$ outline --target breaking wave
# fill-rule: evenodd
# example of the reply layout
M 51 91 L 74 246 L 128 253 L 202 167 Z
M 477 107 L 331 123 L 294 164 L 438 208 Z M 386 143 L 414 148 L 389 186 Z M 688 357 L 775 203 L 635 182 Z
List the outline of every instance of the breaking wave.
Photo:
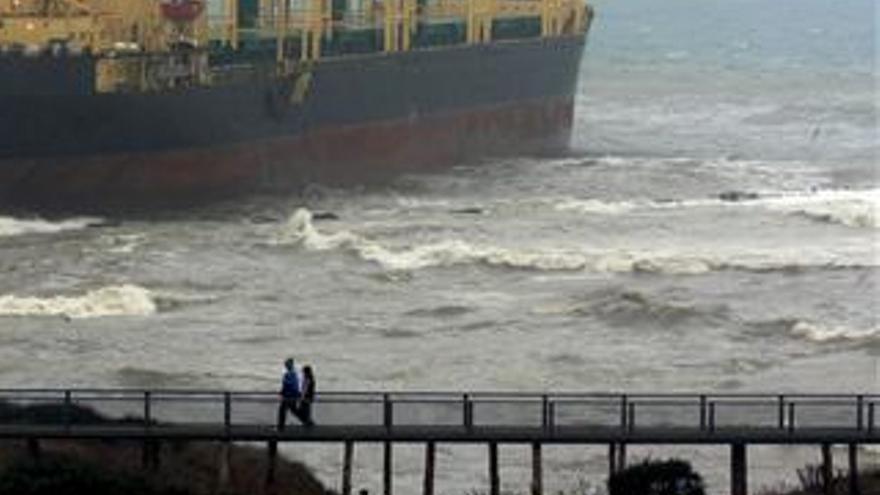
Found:
M 869 228 L 878 228 L 878 213 L 880 213 L 880 188 L 856 191 L 842 190 L 821 191 L 814 194 L 789 196 L 775 199 L 768 204 L 771 208 L 803 216 L 816 221 L 839 224 L 852 227 Z
M 50 234 L 64 231 L 84 229 L 90 226 L 98 225 L 102 223 L 101 219 L 88 217 L 76 218 L 53 222 L 37 218 L 31 219 L 18 219 L 10 217 L 4 217 L 0 216 L 0 237 L 7 237 L 31 234 Z
M 763 207 L 777 211 L 804 216 L 813 220 L 862 228 L 878 228 L 878 218 L 880 211 L 880 188 L 859 191 L 841 190 L 833 190 L 805 193 L 772 194 L 762 195 L 747 193 L 723 193 L 717 198 L 682 200 L 656 200 L 604 201 L 593 199 L 578 199 L 570 198 L 559 201 L 553 207 L 558 211 L 569 211 L 586 214 L 612 215 L 629 213 L 635 211 L 674 209 L 703 207 Z M 731 195 L 738 199 L 730 200 Z
M 308 209 L 297 209 L 271 242 L 274 245 L 297 245 L 312 251 L 340 250 L 351 253 L 364 260 L 376 263 L 388 271 L 406 271 L 469 264 L 481 264 L 494 267 L 547 271 L 584 271 L 614 273 L 658 273 L 678 275 L 693 275 L 723 270 L 736 270 L 760 272 L 779 271 L 796 271 L 815 268 L 828 269 L 861 268 L 864 264 L 821 253 L 810 258 L 793 252 L 786 255 L 775 252 L 716 253 L 636 252 L 621 250 L 580 251 L 548 248 L 542 249 L 511 249 L 506 247 L 479 245 L 457 239 L 448 240 L 396 249 L 386 247 L 379 243 L 347 230 L 330 233 L 324 233 L 315 228 Z
M 157 311 L 157 304 L 152 293 L 147 289 L 134 285 L 119 285 L 100 288 L 75 296 L 53 296 L 45 297 L 6 295 L 0 296 L 0 316 L 60 316 L 76 319 L 110 316 L 145 316 L 153 314 Z
M 173 311 L 183 307 L 213 302 L 217 298 L 210 295 L 156 292 L 137 285 L 125 284 L 104 287 L 92 290 L 79 295 L 60 295 L 40 297 L 34 296 L 0 295 L 0 316 L 58 316 L 75 319 L 117 316 L 148 316 L 156 313 Z
M 821 343 L 826 342 L 853 341 L 880 341 L 880 327 L 860 329 L 835 325 L 825 325 L 812 322 L 798 320 L 793 322 L 789 329 L 790 334 L 796 337 L 805 339 L 809 341 Z
M 481 247 L 459 240 L 444 241 L 396 250 L 389 249 L 375 242 L 346 230 L 329 234 L 325 234 L 317 230 L 312 223 L 312 215 L 309 210 L 301 208 L 295 211 L 272 243 L 276 245 L 299 245 L 311 251 L 344 250 L 355 254 L 364 260 L 374 262 L 386 269 L 406 271 L 439 266 L 448 266 L 464 264 L 482 263 L 492 266 L 504 266 L 513 268 L 551 270 L 581 270 L 586 268 L 586 261 L 582 256 L 560 252 L 539 252 L 517 251 L 491 247 Z

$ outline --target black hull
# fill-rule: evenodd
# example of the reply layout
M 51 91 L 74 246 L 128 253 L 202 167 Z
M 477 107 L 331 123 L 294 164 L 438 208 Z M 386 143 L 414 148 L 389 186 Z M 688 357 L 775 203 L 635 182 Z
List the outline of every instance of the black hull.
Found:
M 480 155 L 565 148 L 570 130 L 572 105 L 584 40 L 572 37 L 521 41 L 320 60 L 310 70 L 311 79 L 298 94 L 293 80 L 280 82 L 257 72 L 240 82 L 175 92 L 91 94 L 80 90 L 65 92 L 45 84 L 29 95 L 19 83 L 5 86 L 0 78 L 0 203 L 101 203 L 210 196 L 274 187 L 284 189 L 312 182 L 343 184 L 368 182 L 404 171 L 431 169 Z M 68 70 L 72 78 L 81 77 L 80 72 Z

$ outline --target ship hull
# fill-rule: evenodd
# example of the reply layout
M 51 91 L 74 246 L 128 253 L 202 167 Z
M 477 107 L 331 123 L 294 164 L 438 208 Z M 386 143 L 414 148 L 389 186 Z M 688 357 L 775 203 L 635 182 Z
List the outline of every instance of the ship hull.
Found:
M 567 146 L 572 123 L 573 99 L 583 39 L 566 38 L 327 60 L 310 68 L 309 82 L 295 94 L 257 76 L 246 81 L 220 87 L 167 94 L 20 94 L 0 98 L 0 106 L 11 109 L 0 121 L 0 202 L 22 205 L 101 208 L 125 204 L 161 206 L 170 202 L 192 202 L 251 191 L 293 191 L 310 184 L 348 185 L 378 183 L 401 173 L 434 170 L 483 156 L 563 150 Z

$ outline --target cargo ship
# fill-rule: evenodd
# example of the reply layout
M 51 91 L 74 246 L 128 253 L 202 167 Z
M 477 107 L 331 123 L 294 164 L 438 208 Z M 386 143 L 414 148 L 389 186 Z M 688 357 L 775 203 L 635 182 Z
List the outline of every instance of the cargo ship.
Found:
M 218 4 L 198 0 L 0 0 L 0 204 L 51 207 L 113 208 L 129 204 L 155 206 L 198 201 L 255 191 L 296 191 L 311 184 L 345 185 L 374 183 L 404 172 L 432 170 L 489 155 L 560 151 L 568 146 L 573 118 L 573 101 L 583 49 L 594 11 L 581 0 L 218 0 Z

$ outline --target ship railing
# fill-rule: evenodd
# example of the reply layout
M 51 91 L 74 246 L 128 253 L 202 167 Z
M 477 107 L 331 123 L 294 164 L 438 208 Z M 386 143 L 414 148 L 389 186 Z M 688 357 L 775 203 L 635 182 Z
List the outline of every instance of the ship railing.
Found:
M 368 7 L 359 9 L 348 9 L 340 13 L 340 18 L 334 19 L 330 0 L 310 0 L 293 6 L 286 13 L 270 5 L 258 10 L 254 28 L 237 28 L 239 32 L 253 32 L 269 37 L 306 31 L 323 30 L 329 35 L 332 30 L 380 28 L 387 22 L 402 23 L 414 20 L 424 23 L 466 22 L 473 15 L 494 19 L 543 18 L 546 25 L 545 35 L 562 34 L 563 30 L 561 26 L 573 19 L 575 26 L 570 29 L 583 30 L 591 17 L 592 9 L 577 0 L 437 0 L 418 6 L 396 1 L 366 2 Z M 228 38 L 230 30 L 236 29 L 236 20 L 224 15 L 213 15 L 208 18 L 209 33 L 215 39 Z M 558 27 L 550 29 L 551 24 Z
M 880 395 L 812 394 L 643 394 L 560 392 L 556 393 L 408 391 L 327 391 L 317 393 L 313 413 L 320 425 L 488 428 L 561 429 L 581 428 L 634 433 L 655 430 L 692 432 L 710 435 L 717 432 L 755 430 L 791 433 L 827 430 L 874 433 L 876 426 L 876 408 Z M 111 424 L 155 426 L 164 424 L 216 426 L 273 426 L 280 401 L 276 392 L 162 389 L 0 389 L 0 427 L 22 424 L 68 427 L 95 424 L 100 420 L 80 408 L 88 408 L 114 420 Z

